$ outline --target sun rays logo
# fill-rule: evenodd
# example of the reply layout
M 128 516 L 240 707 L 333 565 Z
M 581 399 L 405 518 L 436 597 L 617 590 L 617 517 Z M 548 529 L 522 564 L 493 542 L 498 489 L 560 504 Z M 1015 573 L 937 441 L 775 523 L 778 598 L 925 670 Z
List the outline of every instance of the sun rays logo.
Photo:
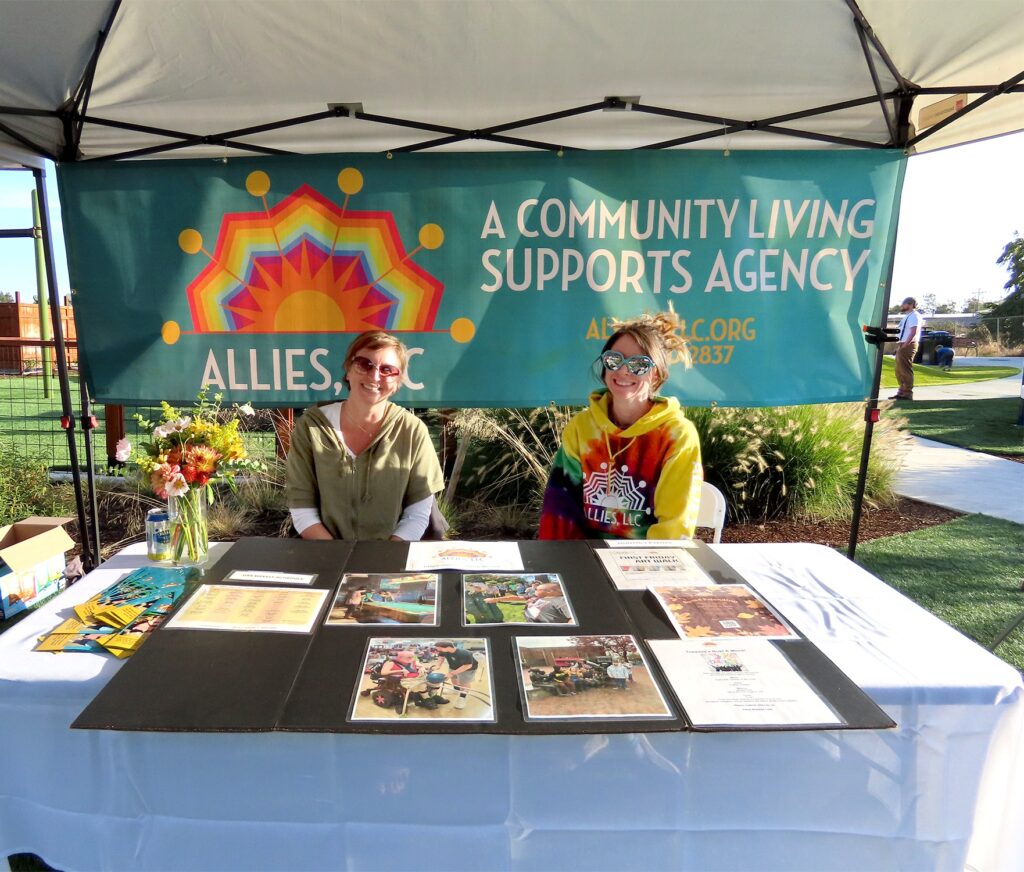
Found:
M 345 200 L 340 207 L 308 185 L 303 185 L 271 208 L 266 197 L 272 184 L 266 172 L 254 171 L 246 178 L 246 191 L 262 202 L 262 211 L 224 214 L 213 253 L 204 246 L 202 235 L 192 227 L 181 231 L 177 243 L 187 255 L 203 254 L 210 261 L 186 289 L 194 329 L 184 332 L 178 322 L 166 321 L 161 338 L 171 346 L 184 334 L 351 333 L 380 329 L 396 333 L 448 333 L 455 342 L 468 343 L 475 334 L 475 324 L 467 318 L 456 318 L 447 330 L 434 327 L 445 285 L 412 260 L 418 252 L 438 249 L 444 242 L 443 228 L 431 222 L 420 227 L 417 246 L 407 252 L 391 212 L 348 210 L 349 198 L 363 190 L 363 175 L 355 168 L 344 168 L 336 180 Z

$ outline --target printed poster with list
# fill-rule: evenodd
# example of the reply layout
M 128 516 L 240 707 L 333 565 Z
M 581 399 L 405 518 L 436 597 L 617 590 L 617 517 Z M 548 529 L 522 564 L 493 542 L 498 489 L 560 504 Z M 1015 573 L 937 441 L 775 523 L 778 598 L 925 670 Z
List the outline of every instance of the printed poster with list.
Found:
M 165 626 L 169 629 L 196 629 L 309 633 L 313 627 L 329 591 L 294 588 L 254 587 L 236 585 L 212 585 L 202 585 Z

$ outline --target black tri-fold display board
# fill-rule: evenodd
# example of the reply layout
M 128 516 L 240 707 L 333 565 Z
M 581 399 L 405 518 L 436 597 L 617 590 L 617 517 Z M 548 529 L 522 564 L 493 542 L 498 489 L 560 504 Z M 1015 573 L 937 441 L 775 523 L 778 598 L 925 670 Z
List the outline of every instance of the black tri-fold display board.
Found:
M 545 574 L 560 577 L 576 623 L 466 624 L 462 571 L 441 571 L 433 598 L 437 623 L 327 623 L 338 588 L 346 574 L 388 575 L 405 572 L 409 545 L 397 542 L 320 542 L 255 538 L 238 541 L 197 583 L 201 585 L 254 585 L 251 573 L 308 573 L 317 576 L 308 587 L 329 592 L 309 633 L 173 628 L 174 615 L 187 607 L 191 595 L 185 595 L 170 618 L 105 686 L 72 724 L 73 728 L 153 731 L 516 734 L 614 733 L 736 729 L 728 725 L 694 726 L 645 640 L 679 639 L 660 605 L 647 590 L 616 590 L 595 552 L 603 543 L 520 541 L 523 569 L 508 569 L 522 575 Z M 389 637 L 435 655 L 447 639 L 474 650 L 487 675 L 475 684 L 471 705 L 486 713 L 475 720 L 458 717 L 459 685 L 451 681 L 437 696 L 446 709 L 438 713 L 423 694 L 383 700 L 370 693 L 375 686 L 371 645 L 385 646 Z M 772 642 L 838 718 L 828 729 L 887 728 L 895 723 L 822 653 L 798 633 L 785 642 Z M 623 700 L 639 686 L 654 687 L 653 708 L 636 715 L 588 710 L 588 701 L 612 696 L 586 690 L 579 676 L 575 694 L 571 679 L 557 670 L 574 665 L 598 668 L 602 687 L 623 691 Z M 567 637 L 582 646 L 584 637 L 612 640 L 629 636 L 637 647 L 614 661 L 632 663 L 629 679 L 605 677 L 606 657 L 599 663 L 552 658 Z M 700 545 L 688 551 L 715 582 L 732 584 L 743 580 L 710 549 Z M 548 668 L 529 669 L 527 649 L 547 655 Z M 815 724 L 798 725 L 742 727 L 742 729 L 808 729 Z M 542 708 L 553 706 L 565 716 L 538 716 Z M 374 717 L 371 702 L 381 704 L 381 718 Z M 238 570 L 250 573 L 246 581 L 236 581 Z M 549 676 L 560 676 L 557 689 Z

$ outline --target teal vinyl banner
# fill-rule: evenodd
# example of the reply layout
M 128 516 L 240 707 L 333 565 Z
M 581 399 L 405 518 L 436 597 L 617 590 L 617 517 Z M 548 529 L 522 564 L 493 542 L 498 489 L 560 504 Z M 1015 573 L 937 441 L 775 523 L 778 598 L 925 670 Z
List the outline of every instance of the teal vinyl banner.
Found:
M 102 402 L 189 401 L 205 383 L 236 402 L 297 407 L 343 395 L 341 366 L 346 347 L 363 329 L 384 328 L 398 335 L 412 351 L 408 372 L 397 400 L 413 406 L 538 406 L 549 402 L 580 403 L 597 384 L 591 366 L 612 328 L 612 321 L 674 308 L 692 350 L 694 367 L 675 366 L 663 391 L 690 405 L 754 406 L 861 400 L 868 394 L 873 356 L 860 327 L 877 321 L 892 253 L 905 158 L 895 151 L 732 152 L 638 152 L 347 154 L 61 165 L 59 179 L 82 363 L 94 398 Z

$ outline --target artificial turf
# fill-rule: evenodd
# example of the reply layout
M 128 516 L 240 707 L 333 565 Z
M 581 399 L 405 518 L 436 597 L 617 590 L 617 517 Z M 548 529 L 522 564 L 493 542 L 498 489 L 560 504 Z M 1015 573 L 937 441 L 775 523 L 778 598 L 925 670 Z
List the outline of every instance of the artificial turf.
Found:
M 969 515 L 950 522 L 915 532 L 875 540 L 858 545 L 856 553 L 857 562 L 920 605 L 983 646 L 989 646 L 1009 623 L 1024 610 L 1024 526 L 983 515 Z M 996 649 L 996 655 L 1024 672 L 1024 626 L 1020 626 Z
M 916 401 L 911 404 L 901 404 L 897 412 L 908 420 L 908 425 L 904 428 L 921 437 L 978 451 L 1007 455 L 1024 456 L 1024 428 L 1016 426 L 1022 401 L 1012 396 L 981 399 Z
M 914 372 L 914 387 L 929 386 L 956 385 L 1007 377 L 1019 374 L 1019 370 L 1013 367 L 984 365 L 957 367 L 949 371 L 942 370 L 938 367 L 915 364 L 913 368 Z M 885 388 L 894 388 L 898 386 L 895 375 L 895 365 L 894 358 L 886 356 L 883 360 L 883 365 L 881 386 Z

